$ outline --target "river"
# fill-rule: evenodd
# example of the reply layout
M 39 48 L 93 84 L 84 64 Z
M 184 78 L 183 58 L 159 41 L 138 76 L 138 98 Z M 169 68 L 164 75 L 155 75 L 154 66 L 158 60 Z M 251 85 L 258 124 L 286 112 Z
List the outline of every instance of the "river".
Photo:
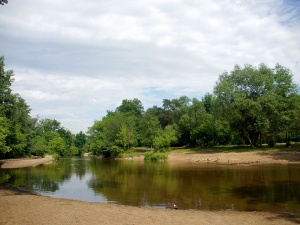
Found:
M 53 197 L 95 202 L 110 202 L 127 205 L 156 207 L 161 208 L 172 208 L 175 203 L 181 209 L 214 210 L 255 211 L 300 213 L 300 165 L 258 165 L 248 166 L 189 163 L 145 162 L 114 160 L 106 160 L 89 157 L 79 158 L 64 158 L 51 164 L 34 167 L 19 169 L 0 170 L 0 181 L 5 181 L 19 187 Z

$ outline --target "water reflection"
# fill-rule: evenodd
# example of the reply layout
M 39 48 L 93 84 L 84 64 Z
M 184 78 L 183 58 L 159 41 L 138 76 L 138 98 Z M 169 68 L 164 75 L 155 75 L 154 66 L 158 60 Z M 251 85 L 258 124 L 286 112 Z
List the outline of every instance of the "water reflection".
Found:
M 31 168 L 8 170 L 0 170 L 0 175 L 14 185 L 23 187 L 56 197 L 76 199 L 88 201 L 113 202 L 128 205 L 139 205 L 165 208 L 175 204 L 182 209 L 226 210 L 286 212 L 295 213 L 300 213 L 300 165 L 275 165 L 246 167 L 230 166 L 222 166 L 214 164 L 189 164 L 147 163 L 141 162 L 106 160 L 102 160 L 95 158 L 67 158 L 54 163 Z

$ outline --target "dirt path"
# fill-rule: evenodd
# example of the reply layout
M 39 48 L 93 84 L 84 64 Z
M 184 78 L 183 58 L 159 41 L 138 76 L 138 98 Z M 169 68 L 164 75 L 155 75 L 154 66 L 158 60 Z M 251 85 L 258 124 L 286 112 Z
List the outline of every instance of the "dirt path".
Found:
M 300 223 L 300 217 L 295 215 L 277 214 L 258 212 L 207 211 L 187 210 L 161 209 L 153 209 L 155 208 L 125 206 L 113 204 L 101 203 L 92 203 L 69 200 L 59 199 L 43 196 L 34 195 L 30 193 L 16 189 L 6 185 L 0 188 L 0 224 L 18 225 L 20 224 L 24 225 L 59 224 L 71 225 L 78 224 L 86 225 L 101 224 L 120 224 L 124 225 L 151 224 L 177 225 L 182 224 L 197 225 L 195 224 L 208 225 L 244 225 L 248 224 L 271 225 L 291 225 Z

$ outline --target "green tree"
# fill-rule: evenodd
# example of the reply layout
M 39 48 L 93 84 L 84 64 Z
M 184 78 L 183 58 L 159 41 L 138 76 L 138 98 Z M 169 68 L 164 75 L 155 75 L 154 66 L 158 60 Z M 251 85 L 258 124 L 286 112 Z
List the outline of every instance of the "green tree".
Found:
M 5 154 L 11 150 L 9 146 L 7 145 L 6 140 L 7 135 L 8 137 L 9 131 L 9 126 L 7 121 L 5 117 L 0 117 L 0 158 L 2 158 Z
M 120 130 L 121 131 L 117 134 L 117 138 L 115 143 L 119 146 L 120 146 L 124 149 L 129 149 L 134 142 L 134 133 L 132 129 L 131 128 L 127 128 L 125 124 L 122 124 Z
M 84 147 L 87 142 L 87 135 L 81 131 L 79 133 L 75 135 L 74 144 L 78 149 L 79 150 L 79 154 L 81 154 L 83 151 Z
M 71 156 L 80 155 L 81 153 L 78 148 L 74 145 L 71 145 L 69 148 L 68 152 L 65 154 Z
M 155 152 L 156 151 L 159 151 L 164 152 L 169 150 L 172 143 L 177 141 L 176 131 L 172 125 L 167 125 L 164 130 L 159 135 L 154 138 L 154 143 L 153 143 Z
M 178 110 L 174 112 L 175 116 L 174 117 L 174 122 L 178 131 L 178 140 L 181 146 L 182 145 L 195 145 L 191 139 L 191 133 L 192 129 L 194 129 L 198 122 L 201 117 L 203 117 L 202 113 L 206 113 L 202 103 L 196 99 L 194 97 L 191 104 L 181 106 Z
M 63 138 L 66 145 L 66 152 L 69 152 L 70 150 L 70 148 L 73 144 L 74 146 L 73 142 L 75 137 L 74 136 L 71 132 L 72 131 L 70 131 L 63 127 L 61 127 L 56 131 L 59 133 L 60 137 L 62 137 Z M 68 155 L 72 155 L 71 153 L 67 153 Z
M 121 128 L 124 122 L 124 116 L 122 113 L 118 112 L 108 112 L 107 116 L 103 117 L 101 121 L 95 121 L 94 125 L 93 126 L 89 128 L 88 132 L 89 136 L 88 137 L 88 141 L 90 148 L 91 151 L 96 155 L 102 154 L 105 151 L 113 146 L 117 145 L 118 143 L 119 134 L 121 130 Z
M 157 117 L 157 116 L 154 115 L 152 110 L 150 109 L 151 110 L 147 110 L 144 116 L 141 121 L 139 130 L 141 134 L 141 141 L 144 145 L 148 145 L 152 148 L 154 143 L 154 139 L 162 132 L 162 129 L 159 121 Z
M 202 99 L 203 104 L 205 108 L 208 113 L 213 113 L 214 105 L 214 96 L 212 94 L 208 93 L 206 93 Z
M 31 153 L 35 155 L 42 156 L 46 153 L 47 153 L 47 144 L 45 138 L 41 136 L 37 136 L 33 138 L 32 141 L 33 145 L 32 143 Z
M 53 137 L 51 139 L 48 143 L 48 150 L 51 154 L 56 153 L 61 156 L 67 155 L 66 154 L 66 144 L 63 138 L 59 136 L 59 134 L 55 132 L 54 134 L 53 132 Z
M 216 106 L 222 117 L 226 119 L 234 130 L 238 130 L 249 144 L 253 147 L 257 146 L 260 137 L 264 135 L 274 135 L 274 133 L 285 130 L 290 126 L 289 122 L 294 120 L 296 106 L 293 100 L 293 96 L 297 95 L 297 86 L 293 81 L 291 71 L 277 64 L 273 69 L 261 64 L 256 68 L 250 65 L 245 65 L 244 68 L 236 65 L 231 73 L 225 72 L 220 76 L 214 89 L 214 93 L 216 97 Z
M 116 108 L 116 112 L 118 112 L 130 114 L 137 116 L 141 116 L 144 112 L 144 108 L 142 103 L 139 99 L 135 98 L 133 100 L 129 100 L 127 99 L 123 100 L 121 105 L 120 106 Z
M 168 125 L 172 125 L 177 118 L 178 120 L 178 115 L 176 119 L 177 112 L 181 109 L 180 108 L 189 106 L 189 105 L 191 101 L 187 96 L 181 96 L 180 98 L 176 99 L 168 100 L 170 99 L 163 99 L 163 106 L 164 112 L 163 110 L 164 117 L 164 119 L 166 122 L 165 126 L 162 127 L 164 128 Z
M 5 126 L 2 130 L 8 129 L 10 132 L 2 132 L 6 134 L 1 138 L 5 137 L 5 141 L 3 139 L 2 143 L 3 144 L 5 143 L 5 150 L 6 154 L 1 157 L 10 157 L 21 156 L 29 152 L 31 133 L 32 126 L 31 128 L 32 121 L 30 115 L 30 109 L 23 98 L 19 95 L 12 92 L 11 87 L 13 80 L 14 72 L 11 70 L 5 71 L 4 57 L 0 57 L 0 117 L 5 118 Z
M 54 132 L 59 131 L 61 128 L 61 123 L 54 119 L 50 119 L 46 118 L 47 119 L 43 119 L 39 121 L 38 128 L 37 127 L 39 133 Z

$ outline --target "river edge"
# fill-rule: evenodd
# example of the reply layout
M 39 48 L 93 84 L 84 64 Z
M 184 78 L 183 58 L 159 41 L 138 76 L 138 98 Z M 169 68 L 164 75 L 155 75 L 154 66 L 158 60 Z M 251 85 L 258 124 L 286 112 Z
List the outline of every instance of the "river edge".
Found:
M 209 151 L 205 152 L 190 152 L 192 151 L 184 152 L 169 152 L 167 162 L 171 164 L 183 163 L 202 164 L 212 163 L 224 165 L 253 165 L 276 164 L 295 164 L 300 163 L 300 151 L 274 151 L 262 151 L 240 152 L 213 152 Z M 144 160 L 144 156 L 136 156 L 119 159 L 122 160 L 127 160 L 140 161 Z
M 278 225 L 284 224 L 289 225 L 300 223 L 300 215 L 270 213 L 266 212 L 248 212 L 226 211 L 211 211 L 189 210 L 160 209 L 145 207 L 126 206 L 109 203 L 94 203 L 63 199 L 58 199 L 50 197 L 38 195 L 3 183 L 0 187 L 0 212 L 1 210 L 0 224 L 9 224 L 13 225 L 22 224 L 26 225 L 45 224 L 90 224 L 146 224 L 163 224 L 168 225 L 185 224 L 194 225 L 198 224 L 205 225 L 212 224 L 217 225 L 254 224 L 267 225 L 271 224 Z
M 42 196 L 35 193 L 14 187 L 8 184 L 2 184 L 0 187 L 0 212 L 1 210 L 0 224 L 86 224 L 164 224 L 168 225 L 181 224 L 217 224 L 260 224 L 264 225 L 273 224 L 300 224 L 300 215 L 286 214 L 280 214 L 264 212 L 213 211 L 187 210 L 161 209 L 146 207 L 140 207 L 121 205 L 109 203 L 95 203 L 63 199 L 58 199 L 46 196 Z M 204 163 L 233 164 L 241 164 L 247 166 L 252 165 L 274 163 L 286 164 L 299 163 L 299 152 L 263 152 L 224 153 L 196 153 L 190 152 L 178 153 L 174 152 L 169 154 L 168 163 L 179 166 L 184 162 L 190 162 L 196 166 Z M 30 159 L 24 159 L 28 163 Z M 11 162 L 17 160 L 7 160 Z
M 28 158 L 10 159 L 2 160 L 0 161 L 0 165 L 1 169 L 6 169 L 23 168 L 28 167 L 37 166 L 41 164 L 51 163 L 55 159 L 50 155 L 48 155 L 44 157 Z
M 175 164 L 185 162 L 197 164 L 209 163 L 213 163 L 227 165 L 252 165 L 275 164 L 291 164 L 300 163 L 300 152 L 296 151 L 254 151 L 252 152 L 179 152 L 169 152 L 167 162 L 171 164 Z M 50 163 L 55 160 L 52 156 L 48 155 L 43 158 L 26 158 L 14 159 L 0 160 L 1 169 L 5 169 L 22 168 L 40 165 L 41 164 Z M 126 160 L 143 161 L 145 157 L 141 156 L 133 156 L 135 157 L 121 158 L 117 160 Z

